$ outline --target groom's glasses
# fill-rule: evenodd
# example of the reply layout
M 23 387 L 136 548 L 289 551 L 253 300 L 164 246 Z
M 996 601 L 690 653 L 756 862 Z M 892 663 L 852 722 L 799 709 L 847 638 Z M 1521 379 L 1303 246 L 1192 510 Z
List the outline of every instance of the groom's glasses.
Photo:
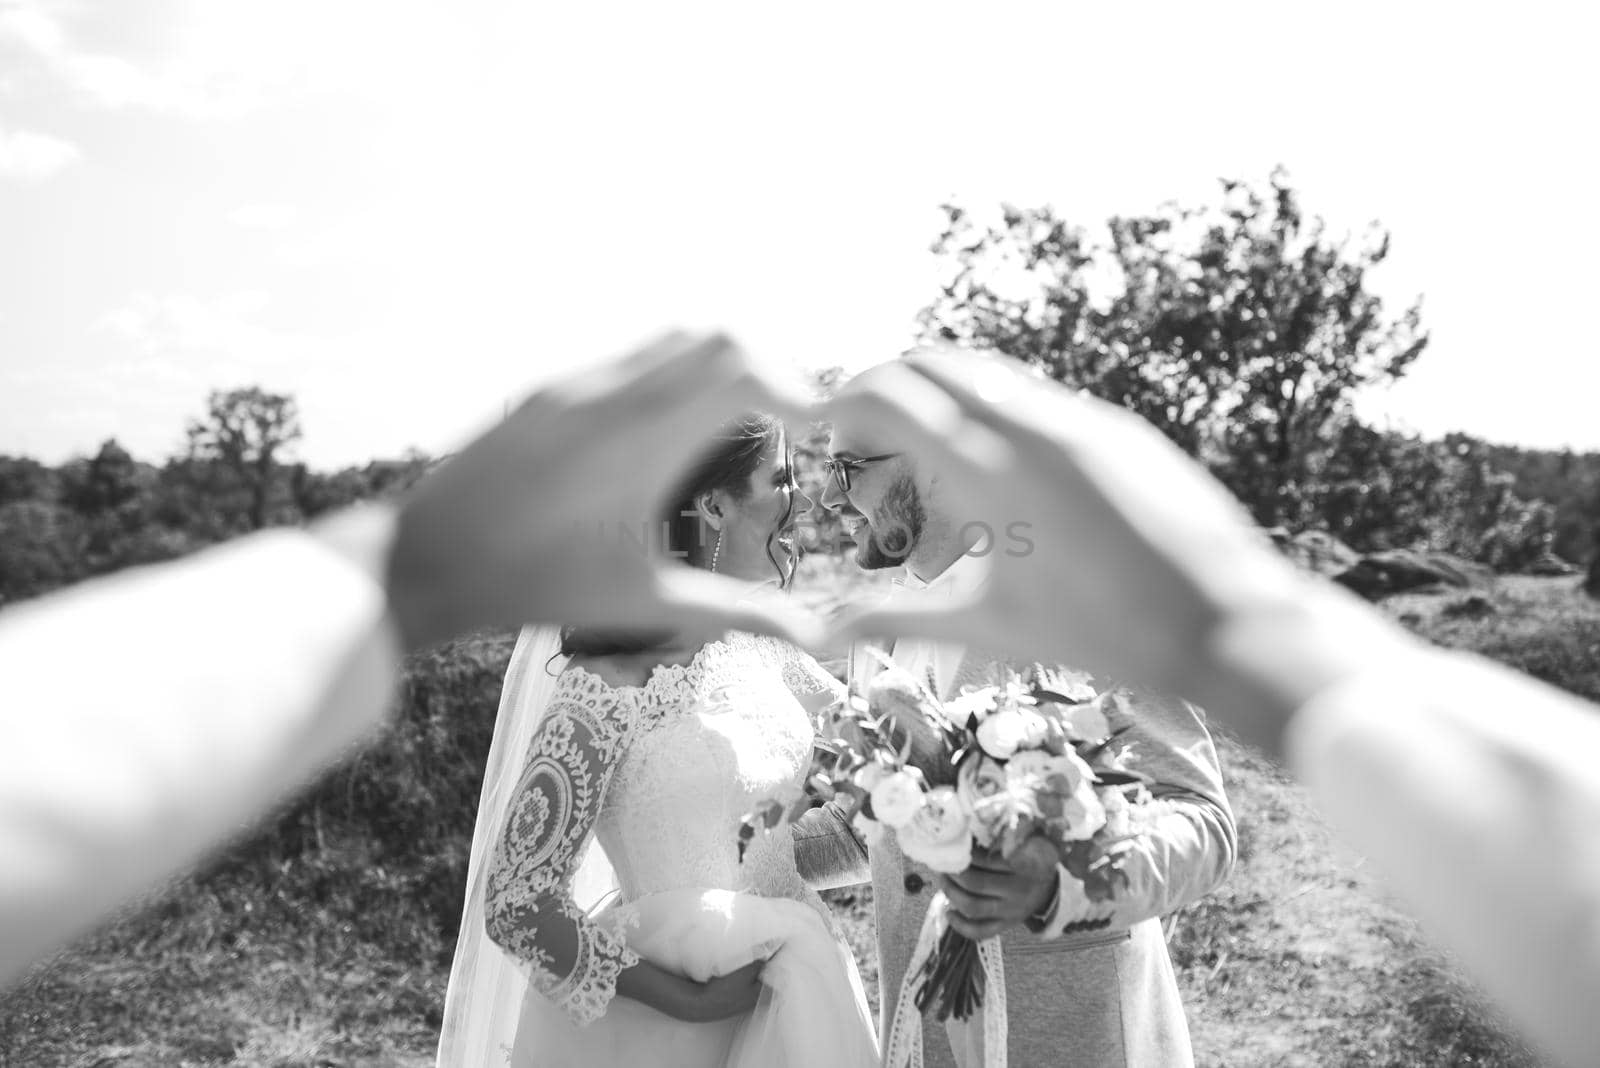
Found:
M 863 457 L 831 457 L 823 463 L 824 470 L 831 475 L 841 492 L 849 493 L 852 487 L 852 473 L 855 469 L 865 465 L 898 457 L 899 452 Z

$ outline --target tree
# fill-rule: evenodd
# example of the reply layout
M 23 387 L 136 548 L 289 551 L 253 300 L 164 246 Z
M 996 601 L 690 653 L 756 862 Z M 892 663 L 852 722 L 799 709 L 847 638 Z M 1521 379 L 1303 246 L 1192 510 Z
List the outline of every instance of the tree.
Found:
M 27 500 L 56 501 L 60 495 L 59 478 L 55 471 L 30 458 L 0 455 L 0 504 Z
M 311 471 L 303 464 L 297 464 L 291 470 L 289 483 L 291 495 L 300 513 L 308 520 L 353 504 L 371 496 L 371 485 L 360 469 L 351 467 L 329 474 Z
M 1134 410 L 1211 467 L 1267 525 L 1300 524 L 1309 519 L 1299 488 L 1315 477 L 1355 390 L 1401 377 L 1428 343 L 1420 328 L 1420 303 L 1393 320 L 1366 285 L 1368 272 L 1387 258 L 1389 235 L 1373 231 L 1359 247 L 1330 239 L 1320 219 L 1306 219 L 1283 171 L 1274 171 L 1265 194 L 1237 181 L 1224 181 L 1222 204 L 1192 209 L 1167 204 L 1149 216 L 1110 219 L 1109 244 L 1100 248 L 1049 208 L 1002 207 L 998 223 L 983 223 L 963 207 L 946 204 L 946 226 L 932 248 L 955 267 L 941 295 L 922 315 L 924 335 L 989 346 L 1040 368 L 1052 377 Z
M 26 498 L 0 504 L 0 605 L 43 593 L 81 578 L 84 572 L 84 538 L 81 520 L 73 510 L 57 502 Z
M 1339 538 L 1362 552 L 1409 546 L 1450 553 L 1506 571 L 1530 567 L 1549 550 L 1555 526 L 1556 508 L 1541 500 L 1528 500 L 1517 494 L 1514 476 L 1500 469 L 1493 458 L 1499 448 L 1459 433 L 1434 441 L 1368 428 L 1351 418 L 1338 430 L 1319 477 L 1300 486 L 1300 493 L 1307 512 Z
M 88 573 L 104 573 L 132 564 L 168 558 L 172 554 L 162 547 L 173 532 L 151 529 L 159 476 L 153 467 L 138 462 L 114 439 L 108 439 L 89 461 L 74 461 L 62 469 L 63 498 L 82 518 L 85 532 L 84 563 Z
M 248 490 L 248 525 L 250 530 L 260 530 L 268 524 L 268 506 L 281 469 L 281 454 L 300 439 L 302 433 L 295 401 L 287 395 L 269 393 L 257 387 L 211 392 L 206 419 L 189 424 L 189 459 L 216 464 Z
M 1594 529 L 1594 545 L 1584 583 L 1583 588 L 1588 595 L 1596 599 L 1600 599 L 1600 525 Z
M 137 501 L 146 488 L 147 480 L 141 477 L 140 464 L 113 438 L 105 441 L 97 452 L 78 473 L 78 477 L 64 495 L 68 503 L 87 516 L 118 511 Z

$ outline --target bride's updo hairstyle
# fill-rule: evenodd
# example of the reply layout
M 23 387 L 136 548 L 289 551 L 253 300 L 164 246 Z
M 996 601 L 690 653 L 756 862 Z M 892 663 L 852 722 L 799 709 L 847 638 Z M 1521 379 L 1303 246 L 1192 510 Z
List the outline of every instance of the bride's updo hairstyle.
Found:
M 671 559 L 706 568 L 712 549 L 703 536 L 695 503 L 700 496 L 720 489 L 741 502 L 749 496 L 750 480 L 768 450 L 781 440 L 782 423 L 765 413 L 751 413 L 724 425 L 668 499 L 672 502 L 658 517 L 657 530 L 665 529 Z M 641 630 L 566 626 L 561 631 L 561 655 L 607 656 L 637 654 L 665 644 L 672 636 L 672 630 Z M 788 577 L 774 557 L 774 566 L 781 584 Z M 769 558 L 771 554 L 771 539 L 776 532 L 769 533 Z

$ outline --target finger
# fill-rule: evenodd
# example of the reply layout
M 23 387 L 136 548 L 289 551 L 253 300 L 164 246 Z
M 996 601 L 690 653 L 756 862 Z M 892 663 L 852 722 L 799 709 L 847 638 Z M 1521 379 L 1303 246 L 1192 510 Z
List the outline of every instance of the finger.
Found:
M 974 941 L 981 941 L 1001 934 L 1012 925 L 1002 921 L 996 920 L 972 921 L 953 913 L 949 915 L 949 925 L 959 933 Z
M 635 403 L 643 403 L 671 421 L 662 428 L 704 429 L 751 410 L 761 410 L 787 420 L 805 423 L 815 418 L 815 405 L 796 372 L 746 351 L 727 335 L 715 333 L 691 337 L 676 353 L 633 380 L 622 379 L 614 388 Z
M 686 330 L 675 326 L 662 331 L 643 344 L 614 361 L 613 365 L 618 372 L 634 378 L 650 374 L 663 366 L 670 365 L 687 344 L 693 340 L 693 336 Z
M 550 407 L 564 408 L 595 403 L 621 391 L 654 391 L 664 381 L 676 375 L 685 362 L 704 343 L 704 338 L 676 329 L 665 331 L 626 354 L 594 365 L 588 365 L 547 382 L 520 405 L 516 414 L 534 415 Z
M 771 634 L 803 647 L 819 644 L 825 638 L 825 624 L 801 605 L 788 599 L 772 598 L 755 601 L 743 599 L 746 588 L 734 580 L 698 569 L 662 564 L 656 576 L 651 602 L 640 613 L 652 623 L 669 624 L 680 629 L 699 630 L 713 634 L 732 629 Z
M 1085 418 L 1092 418 L 1094 404 L 1052 379 L 1033 374 L 1010 358 L 967 350 L 925 349 L 908 355 L 905 362 L 912 370 L 939 388 L 967 419 L 997 432 L 1011 442 L 1050 437 L 1022 416 L 1025 411 L 1037 411 L 1043 393 L 1059 415 L 1077 417 L 1050 419 L 1053 429 L 1072 430 Z
M 836 641 L 850 642 L 866 639 L 890 639 L 902 636 L 915 636 L 937 641 L 966 642 L 973 636 L 997 628 L 983 597 L 971 603 L 930 608 L 909 605 L 896 605 L 875 609 L 841 620 L 833 630 Z
M 973 850 L 971 863 L 969 869 L 981 873 L 1005 876 L 1014 874 L 1016 869 L 1000 851 L 980 847 Z
M 606 390 L 654 394 L 684 387 L 683 377 L 704 370 L 707 365 L 724 356 L 724 350 L 735 347 L 731 338 L 719 333 L 695 333 L 672 328 L 626 356 L 599 369 L 591 369 L 592 380 Z
M 845 393 L 826 406 L 825 413 L 835 421 L 872 427 L 876 439 L 880 438 L 890 450 L 911 453 L 950 483 L 955 493 L 976 507 L 994 498 L 994 484 L 1011 468 L 1013 453 L 1003 437 L 964 416 L 961 408 L 947 393 L 908 366 L 894 364 L 876 372 L 868 384 Z
M 961 351 L 931 350 L 910 355 L 906 361 L 918 373 L 941 388 L 964 417 L 995 432 L 1016 446 L 1040 445 L 1060 462 L 1070 456 L 1072 463 L 1113 480 L 1139 477 L 1146 470 L 1156 479 L 1175 468 L 1186 472 L 1194 464 L 1180 449 L 1145 420 L 1129 410 L 1067 389 L 1053 380 L 1032 375 L 1007 358 Z M 1165 514 L 1212 515 L 1249 529 L 1255 528 L 1236 499 L 1211 477 L 1164 480 L 1162 501 Z M 1008 378 L 1014 386 L 997 388 L 995 382 Z M 1181 507 L 1172 498 L 1173 493 L 1184 495 Z M 1080 445 L 1064 455 L 1061 445 Z M 999 399 L 1011 394 L 1012 404 Z
M 995 886 L 1009 878 L 1011 874 L 1009 870 L 995 870 L 975 850 L 969 866 L 960 873 L 943 877 L 956 881 L 965 889 L 973 893 L 995 896 Z
M 811 419 L 810 401 L 798 394 L 798 386 L 760 370 L 742 353 L 731 347 L 710 347 L 703 358 L 684 361 L 682 372 L 669 378 L 663 388 L 631 394 L 622 409 L 607 416 L 648 435 L 649 446 L 632 459 L 647 477 L 656 478 L 657 496 L 641 495 L 638 504 L 642 515 L 648 516 L 673 503 L 668 500 L 688 466 L 702 454 L 719 430 L 733 420 L 760 411 L 792 427 Z
M 1004 898 L 1008 892 L 1008 877 L 970 868 L 958 875 L 942 876 L 941 879 L 949 881 L 965 894 L 973 898 L 996 899 Z
M 1004 899 L 972 893 L 952 884 L 944 883 L 942 887 L 950 903 L 951 908 L 970 921 L 978 921 L 992 919 L 1002 915 L 1004 911 Z

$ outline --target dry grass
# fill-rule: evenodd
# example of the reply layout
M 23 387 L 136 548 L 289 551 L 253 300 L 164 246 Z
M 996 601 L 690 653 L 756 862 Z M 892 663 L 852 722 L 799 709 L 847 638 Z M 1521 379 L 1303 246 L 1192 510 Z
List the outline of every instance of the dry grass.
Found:
M 206 873 L 183 881 L 44 966 L 0 999 L 0 1068 L 153 1068 L 387 1066 L 418 1068 L 431 1062 L 456 920 L 460 876 L 437 857 L 411 858 L 375 847 L 374 839 L 404 835 L 335 823 L 319 847 L 298 854 L 247 842 Z M 1381 886 L 1361 860 L 1335 847 L 1298 788 L 1258 754 L 1222 738 L 1223 761 L 1241 833 L 1241 862 L 1226 887 L 1174 919 L 1171 942 L 1201 1063 L 1210 1066 L 1346 1065 L 1510 1068 L 1534 1063 L 1443 959 L 1420 940 L 1413 924 L 1385 901 Z M 1423 634 L 1499 657 L 1592 697 L 1600 697 L 1600 611 L 1567 580 L 1508 580 L 1489 596 L 1490 611 L 1465 607 L 1460 594 L 1398 599 L 1392 608 Z M 873 986 L 870 893 L 859 887 L 829 895 Z M 457 835 L 463 816 L 453 812 L 441 836 Z M 818 580 L 833 577 L 824 565 L 813 565 Z

